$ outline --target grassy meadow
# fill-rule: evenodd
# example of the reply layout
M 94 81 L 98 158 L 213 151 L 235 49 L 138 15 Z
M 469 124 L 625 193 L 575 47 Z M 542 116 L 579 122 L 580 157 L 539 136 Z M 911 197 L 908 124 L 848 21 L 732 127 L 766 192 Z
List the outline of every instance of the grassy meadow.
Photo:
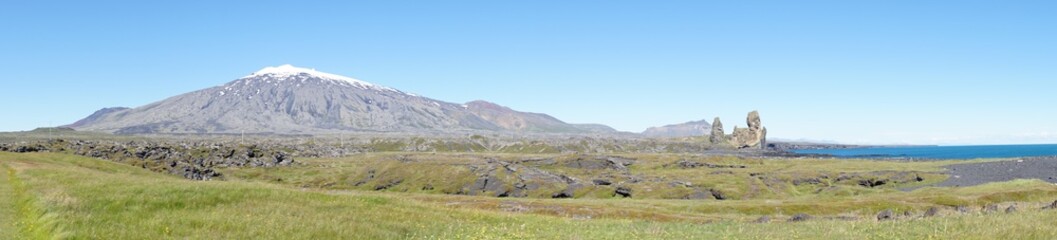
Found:
M 334 185 L 327 187 L 304 184 L 345 174 L 359 174 L 355 161 L 370 161 L 370 158 L 304 160 L 306 165 L 290 168 L 252 169 L 230 169 L 226 181 L 193 181 L 117 163 L 71 155 L 42 153 L 0 153 L 0 239 L 713 239 L 996 239 L 1057 239 L 1057 228 L 1052 227 L 1057 211 L 1039 211 L 1040 206 L 1057 199 L 1057 186 L 1036 180 L 1020 180 L 963 188 L 923 188 L 907 192 L 891 189 L 871 189 L 843 194 L 790 194 L 786 192 L 737 200 L 703 201 L 653 198 L 649 195 L 629 199 L 597 197 L 566 199 L 528 198 L 504 198 L 449 195 L 400 190 L 372 191 Z M 760 160 L 762 165 L 774 165 L 773 172 L 825 169 L 844 171 L 903 168 L 925 172 L 937 171 L 944 163 L 859 162 L 845 165 L 836 160 Z M 879 222 L 871 216 L 881 209 L 912 212 L 915 216 Z M 1013 213 L 986 213 L 978 210 L 984 204 L 1017 205 L 1020 210 Z M 676 174 L 680 171 L 653 167 L 650 163 L 642 163 L 637 171 Z M 788 217 L 799 212 L 816 216 L 811 221 L 785 222 Z M 942 207 L 940 216 L 927 218 L 918 216 L 928 207 Z M 761 224 L 751 222 L 762 215 L 772 216 L 773 222 Z M 973 211 L 959 214 L 952 206 L 969 206 Z

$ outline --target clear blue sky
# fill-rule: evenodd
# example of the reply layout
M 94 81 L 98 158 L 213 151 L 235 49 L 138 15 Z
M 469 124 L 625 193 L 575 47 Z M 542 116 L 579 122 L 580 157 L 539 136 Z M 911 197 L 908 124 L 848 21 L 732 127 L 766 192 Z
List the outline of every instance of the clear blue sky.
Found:
M 68 124 L 102 107 L 143 105 L 174 95 L 224 83 L 267 66 L 290 64 L 345 75 L 450 102 L 484 99 L 520 110 L 547 113 L 569 122 L 606 124 L 625 131 L 640 131 L 650 126 L 722 117 L 728 129 L 742 125 L 746 112 L 759 109 L 772 138 L 827 140 L 851 143 L 983 144 L 1006 143 L 1057 143 L 1057 21 L 1057 1 L 520 1 L 372 1 L 366 2 L 176 1 L 7 1 L 0 8 L 0 103 L 3 107 L 0 131 L 28 130 L 39 126 Z

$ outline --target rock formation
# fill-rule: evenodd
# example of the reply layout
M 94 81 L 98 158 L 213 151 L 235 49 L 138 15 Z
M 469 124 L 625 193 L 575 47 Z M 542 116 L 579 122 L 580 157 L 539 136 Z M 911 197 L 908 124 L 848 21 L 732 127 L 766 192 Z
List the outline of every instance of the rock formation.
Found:
M 726 138 L 722 124 L 719 117 L 716 117 L 712 123 L 710 141 L 711 143 L 716 144 L 726 142 Z
M 736 148 L 763 148 L 766 144 L 766 129 L 762 125 L 758 111 L 753 111 L 748 114 L 747 121 L 748 128 L 740 128 L 735 127 L 732 137 L 731 142 Z

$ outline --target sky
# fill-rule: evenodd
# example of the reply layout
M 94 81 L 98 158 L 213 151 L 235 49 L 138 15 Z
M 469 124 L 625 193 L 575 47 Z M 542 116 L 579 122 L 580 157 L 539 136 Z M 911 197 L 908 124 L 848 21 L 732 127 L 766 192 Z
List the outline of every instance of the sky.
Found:
M 0 9 L 0 101 L 0 131 L 16 131 L 71 123 L 103 107 L 136 107 L 190 91 L 220 85 L 265 67 L 287 64 L 348 76 L 452 103 L 483 99 L 523 111 L 546 113 L 571 123 L 602 123 L 624 131 L 640 132 L 646 127 L 720 117 L 728 130 L 744 125 L 747 112 L 758 109 L 771 138 L 863 144 L 936 144 L 947 145 L 1057 143 L 1057 2 L 1051 1 L 260 1 L 6 1 Z

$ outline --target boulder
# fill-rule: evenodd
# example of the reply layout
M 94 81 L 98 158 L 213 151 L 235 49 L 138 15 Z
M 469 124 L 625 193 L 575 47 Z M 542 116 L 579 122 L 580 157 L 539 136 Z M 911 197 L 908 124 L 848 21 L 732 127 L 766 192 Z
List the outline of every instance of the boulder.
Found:
M 711 189 L 709 190 L 712 196 L 717 200 L 725 200 L 728 198 L 719 190 Z
M 891 220 L 894 219 L 895 215 L 893 211 L 894 210 L 888 209 L 882 211 L 877 214 L 876 219 L 879 221 Z
M 632 195 L 632 189 L 628 187 L 622 186 L 621 187 L 617 187 L 615 191 L 615 194 L 621 196 L 625 198 L 631 197 Z
M 1017 208 L 1015 204 L 1014 205 L 1010 205 L 1009 207 L 1005 209 L 1005 213 L 1013 213 L 1017 211 Z
M 755 220 L 754 223 L 767 223 L 771 221 L 771 220 L 770 216 L 766 216 L 766 215 Z

